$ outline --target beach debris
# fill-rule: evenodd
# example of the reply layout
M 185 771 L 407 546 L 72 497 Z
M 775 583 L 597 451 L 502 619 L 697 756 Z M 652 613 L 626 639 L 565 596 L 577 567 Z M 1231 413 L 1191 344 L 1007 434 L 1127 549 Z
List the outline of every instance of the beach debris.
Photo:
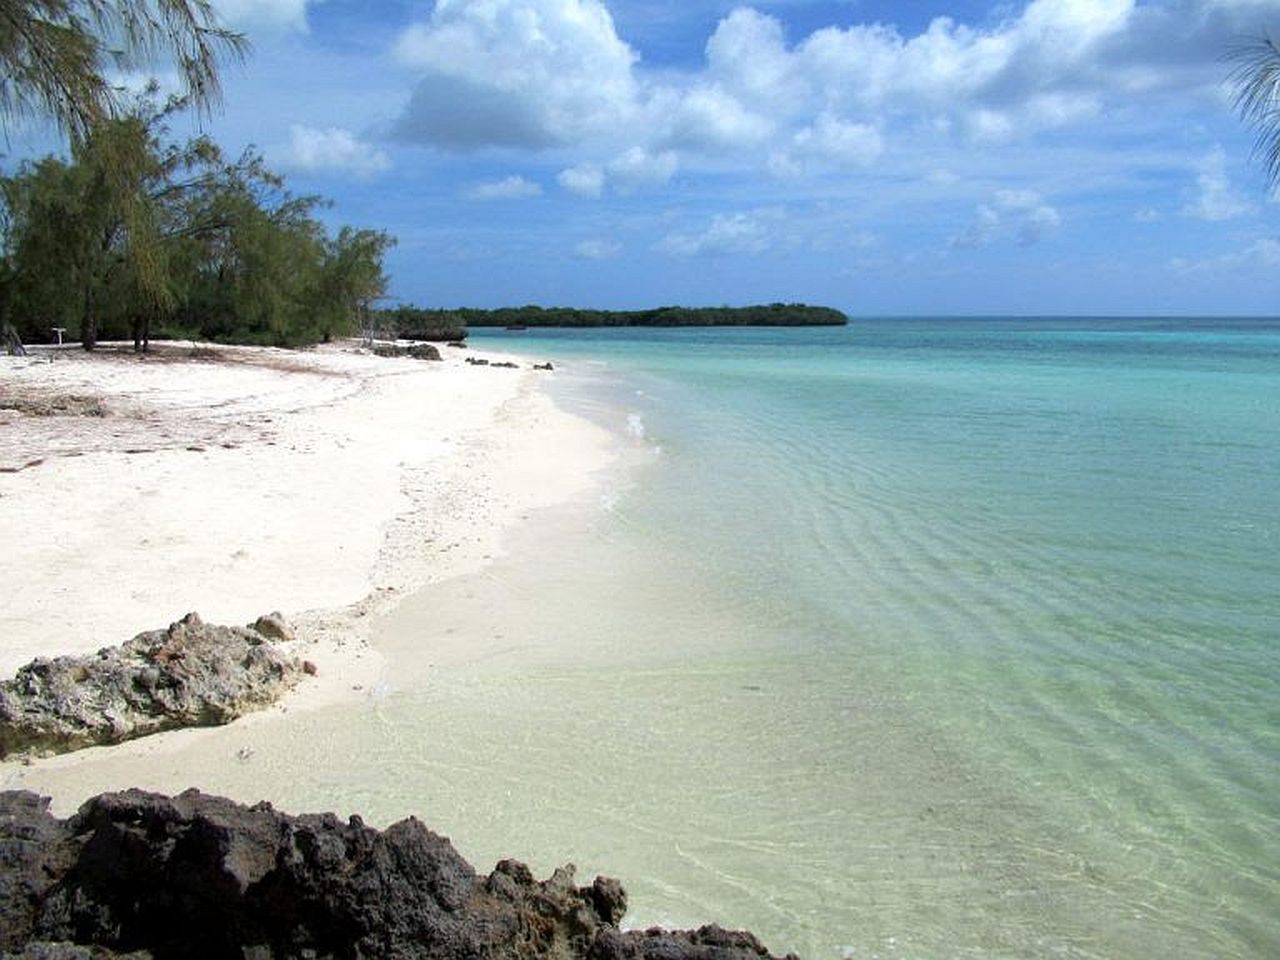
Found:
M 20 669 L 12 680 L 0 682 L 0 758 L 21 754 L 42 756 L 73 751 L 88 746 L 117 743 L 169 729 L 226 724 L 246 713 L 269 706 L 296 684 L 304 673 L 298 660 L 279 651 L 258 629 L 208 625 L 193 612 L 165 629 L 142 633 L 123 644 L 80 657 L 38 658 Z M 259 619 L 275 622 L 276 614 Z
M 49 812 L 49 801 L 26 791 L 0 792 L 0 796 L 0 956 L 115 957 L 118 951 L 145 951 L 158 960 L 180 957 L 358 957 L 368 959 L 425 957 L 442 960 L 767 960 L 769 953 L 752 935 L 708 926 L 686 932 L 618 930 L 628 902 L 621 883 L 599 876 L 588 886 L 576 886 L 572 864 L 538 882 L 524 863 L 503 859 L 487 877 L 478 875 L 448 841 L 411 817 L 378 832 L 354 815 L 344 822 L 332 814 L 289 816 L 262 802 L 251 807 L 191 790 L 174 797 L 133 790 L 94 796 L 69 819 L 59 820 Z

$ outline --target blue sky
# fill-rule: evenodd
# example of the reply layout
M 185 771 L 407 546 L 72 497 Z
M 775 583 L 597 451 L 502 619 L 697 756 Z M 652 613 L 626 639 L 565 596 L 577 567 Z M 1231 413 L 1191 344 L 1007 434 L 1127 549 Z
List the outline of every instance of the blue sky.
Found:
M 704 0 L 214 0 L 227 22 L 251 35 L 255 52 L 244 66 L 228 68 L 226 107 L 204 125 L 230 152 L 255 143 L 296 190 L 332 197 L 331 221 L 384 228 L 400 239 L 388 262 L 394 296 L 429 306 L 555 304 L 617 308 L 794 300 L 833 305 L 854 314 L 1088 313 L 1275 313 L 1280 305 L 1280 213 L 1251 154 L 1253 135 L 1231 114 L 1223 56 L 1233 43 L 1280 29 L 1280 0 L 1035 0 L 1028 2 L 904 2 L 776 0 L 745 5 Z M 10 156 L 25 149 L 19 130 Z

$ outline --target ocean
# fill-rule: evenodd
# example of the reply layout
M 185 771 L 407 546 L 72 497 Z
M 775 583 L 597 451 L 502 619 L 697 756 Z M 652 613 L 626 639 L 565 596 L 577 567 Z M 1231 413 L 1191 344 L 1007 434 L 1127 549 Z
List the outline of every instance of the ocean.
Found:
M 479 609 L 524 592 L 533 611 L 525 622 L 494 625 L 522 670 L 506 672 L 500 651 L 475 665 L 451 709 L 476 711 L 458 748 L 471 754 L 476 782 L 445 798 L 482 807 L 466 817 L 479 846 L 582 861 L 626 878 L 635 924 L 717 922 L 755 929 L 773 949 L 814 957 L 1268 957 L 1280 952 L 1280 320 L 974 319 L 855 320 L 848 328 L 547 331 L 475 334 L 475 343 L 547 356 L 561 364 L 560 402 L 630 434 L 639 460 L 575 539 L 532 563 L 500 565 L 475 598 Z M 574 656 L 535 654 L 541 630 Z M 484 782 L 493 770 L 509 789 L 487 797 Z M 537 531 L 513 557 L 539 555 Z
M 528 518 L 503 555 L 478 575 L 439 583 L 404 603 L 380 636 L 395 671 L 387 690 L 312 738 L 344 764 L 313 764 L 326 795 L 380 823 L 410 810 L 447 835 L 483 871 L 506 855 L 527 860 L 542 877 L 564 861 L 621 878 L 630 894 L 629 925 L 716 923 L 754 930 L 772 950 L 818 960 L 874 958 L 1256 958 L 1280 956 L 1280 320 L 858 319 L 846 328 L 476 332 L 475 345 L 553 360 L 549 385 L 558 402 L 617 431 L 627 454 L 592 499 Z

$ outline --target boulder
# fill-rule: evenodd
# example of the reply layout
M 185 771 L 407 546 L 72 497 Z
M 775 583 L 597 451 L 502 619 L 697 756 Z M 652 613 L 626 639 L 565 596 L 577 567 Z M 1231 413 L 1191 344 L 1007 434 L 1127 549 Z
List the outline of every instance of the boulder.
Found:
M 431 958 L 437 960 L 760 960 L 770 955 L 752 935 L 707 927 L 691 932 L 619 932 L 627 897 L 618 881 L 598 877 L 591 886 L 576 887 L 571 864 L 539 882 L 522 862 L 505 860 L 483 878 L 443 839 L 412 817 L 379 832 L 353 816 L 344 822 L 331 814 L 288 816 L 263 803 L 250 807 L 190 790 L 174 798 L 134 790 L 91 798 L 71 819 L 58 820 L 48 812 L 48 802 L 26 792 L 0 793 L 0 956 L 107 957 L 138 950 L 158 960 L 173 958 Z
M 249 628 L 269 639 L 291 642 L 296 638 L 295 630 L 289 621 L 278 610 L 274 612 L 260 616 Z
M 442 359 L 441 355 L 437 347 L 428 343 L 418 343 L 408 347 L 408 355 L 413 358 L 425 360 L 438 361 Z
M 93 745 L 116 743 L 169 729 L 224 724 L 246 713 L 271 705 L 303 676 L 300 663 L 273 646 L 259 629 L 207 625 L 193 612 L 166 629 L 142 633 L 122 645 L 81 657 L 38 658 L 20 669 L 12 680 L 0 682 L 0 758 L 19 753 L 41 755 L 67 752 Z M 277 637 L 292 631 L 282 617 L 272 614 L 258 620 Z

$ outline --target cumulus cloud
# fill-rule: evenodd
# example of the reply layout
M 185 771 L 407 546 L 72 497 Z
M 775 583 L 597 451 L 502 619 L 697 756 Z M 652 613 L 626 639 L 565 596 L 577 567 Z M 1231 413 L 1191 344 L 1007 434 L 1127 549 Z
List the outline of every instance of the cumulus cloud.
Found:
M 897 150 L 942 149 L 951 141 L 993 149 L 1032 138 L 1042 131 L 1084 126 L 1143 96 L 1176 90 L 1179 97 L 1220 96 L 1221 54 L 1233 38 L 1259 32 L 1280 9 L 1280 0 L 1044 0 L 991 5 L 1002 16 L 972 25 L 950 17 L 937 17 L 920 31 L 907 31 L 882 23 L 846 23 L 789 39 L 779 18 L 744 6 L 720 19 L 706 43 L 704 64 L 687 70 L 649 70 L 618 32 L 604 0 L 437 0 L 431 13 L 399 34 L 394 55 L 419 77 L 392 131 L 402 141 L 458 152 L 491 148 L 580 151 L 558 177 L 561 188 L 588 198 L 665 184 L 679 167 L 765 167 L 784 177 L 873 168 Z
M 706 229 L 698 233 L 671 233 L 658 242 L 655 248 L 660 252 L 677 257 L 736 254 L 761 254 L 771 246 L 772 224 L 779 216 L 773 211 L 756 211 L 715 215 Z
M 1001 190 L 996 192 L 990 202 L 978 205 L 971 223 L 951 241 L 953 246 L 965 248 L 983 247 L 1001 239 L 1012 239 L 1021 246 L 1029 246 L 1038 242 L 1060 225 L 1062 219 L 1056 209 L 1045 203 L 1037 192 L 1029 190 Z
M 620 114 L 631 110 L 635 94 L 634 51 L 617 36 L 611 16 L 601 0 L 487 0 L 484 4 L 459 0 L 438 0 L 430 19 L 404 30 L 396 45 L 396 58 L 422 75 L 395 129 L 401 138 L 450 149 L 502 146 L 539 148 L 574 142 L 618 123 Z
M 645 188 L 661 186 L 671 180 L 679 166 L 678 156 L 672 151 L 651 152 L 637 145 L 624 152 L 607 164 L 606 171 L 610 183 L 619 191 L 629 193 Z
M 591 164 L 582 164 L 577 166 L 565 169 L 558 174 L 557 180 L 561 187 L 570 192 L 584 197 L 599 197 L 603 192 L 605 180 L 604 171 L 598 166 Z
M 660 187 L 670 181 L 679 168 L 679 159 L 674 151 L 652 152 L 642 147 L 635 146 L 618 155 L 602 166 L 594 163 L 584 163 L 562 170 L 557 176 L 557 181 L 563 189 L 584 197 L 600 197 L 609 189 L 616 193 L 627 194 L 650 188 Z
M 827 112 L 817 117 L 813 124 L 804 127 L 792 137 L 789 150 L 774 155 L 771 164 L 792 172 L 809 165 L 826 165 L 845 169 L 869 167 L 879 160 L 884 151 L 883 137 L 876 127 L 866 124 L 844 122 Z
M 359 140 L 348 130 L 336 127 L 320 129 L 294 124 L 291 128 L 291 166 L 310 171 L 347 172 L 363 178 L 373 176 L 387 169 L 392 165 L 383 151 Z
M 469 199 L 482 200 L 525 199 L 542 195 L 542 189 L 540 185 L 520 175 L 512 175 L 502 179 L 477 184 L 468 190 L 466 195 Z
M 220 21 L 234 28 L 255 31 L 267 30 L 304 32 L 308 29 L 306 16 L 307 0 L 213 0 L 213 6 L 219 17 Z
M 1252 207 L 1233 190 L 1226 172 L 1226 154 L 1219 145 L 1201 160 L 1197 177 L 1197 197 L 1183 209 L 1188 216 L 1211 222 L 1233 219 L 1251 213 Z

